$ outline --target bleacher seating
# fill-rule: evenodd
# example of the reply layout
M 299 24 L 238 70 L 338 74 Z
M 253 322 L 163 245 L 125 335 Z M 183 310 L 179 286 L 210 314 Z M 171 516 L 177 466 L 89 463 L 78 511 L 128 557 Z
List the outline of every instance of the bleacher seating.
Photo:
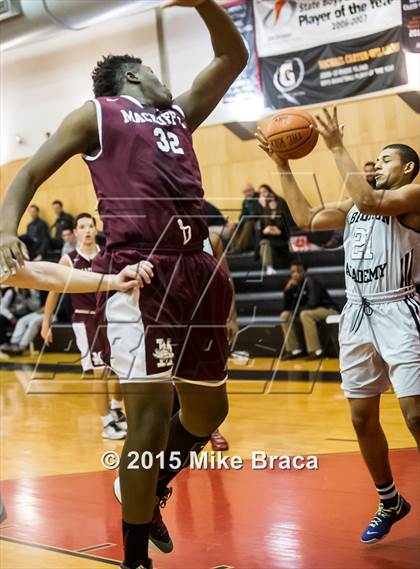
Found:
M 289 269 L 281 269 L 273 276 L 262 275 L 260 262 L 255 260 L 252 252 L 239 255 L 227 255 L 232 277 L 235 283 L 236 299 L 240 332 L 234 349 L 248 351 L 252 357 L 274 357 L 279 354 L 283 341 L 283 335 L 280 323 L 280 315 L 283 304 L 283 290 L 290 276 Z M 345 303 L 344 254 L 342 248 L 334 250 L 324 249 L 297 253 L 296 257 L 307 267 L 308 274 L 315 276 L 328 290 L 333 299 L 341 310 Z M 337 342 L 338 326 L 336 322 L 331 327 L 326 324 L 321 325 L 321 334 L 328 344 L 327 355 L 337 356 Z

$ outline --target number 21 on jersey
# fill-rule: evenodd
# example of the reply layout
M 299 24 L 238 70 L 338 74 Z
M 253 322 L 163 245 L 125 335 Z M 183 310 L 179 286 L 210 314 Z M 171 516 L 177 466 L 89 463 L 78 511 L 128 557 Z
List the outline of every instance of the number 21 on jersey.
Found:
M 159 149 L 163 152 L 167 153 L 171 151 L 176 154 L 184 155 L 184 151 L 182 147 L 180 147 L 180 142 L 178 137 L 175 133 L 169 132 L 165 132 L 162 128 L 156 127 L 153 132 L 158 139 L 156 143 Z
M 373 253 L 371 248 L 370 231 L 363 228 L 356 228 L 352 236 L 353 243 L 352 248 L 352 256 L 351 254 L 352 260 L 373 259 Z

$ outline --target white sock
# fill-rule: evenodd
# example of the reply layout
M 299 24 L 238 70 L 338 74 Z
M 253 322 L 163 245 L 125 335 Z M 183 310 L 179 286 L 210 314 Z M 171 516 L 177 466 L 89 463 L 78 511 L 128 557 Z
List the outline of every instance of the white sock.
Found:
M 123 405 L 122 406 L 122 401 L 114 400 L 116 399 L 111 399 L 110 406 L 111 410 L 122 409 Z
M 303 351 L 300 349 L 296 349 L 291 351 L 292 355 L 296 355 L 301 353 Z
M 114 420 L 111 414 L 107 414 L 106 416 L 101 416 L 102 424 L 103 422 L 103 427 L 105 427 L 107 426 Z
M 323 350 L 321 349 L 317 349 L 315 352 L 316 355 L 321 355 Z

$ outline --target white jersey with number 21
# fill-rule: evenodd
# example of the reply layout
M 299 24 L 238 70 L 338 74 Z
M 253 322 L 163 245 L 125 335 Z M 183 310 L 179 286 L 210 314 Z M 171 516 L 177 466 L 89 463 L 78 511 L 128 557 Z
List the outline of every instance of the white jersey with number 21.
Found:
M 347 215 L 344 236 L 346 290 L 362 296 L 393 291 L 405 287 L 420 283 L 420 233 L 403 225 L 395 216 L 370 215 L 361 213 L 354 205 Z

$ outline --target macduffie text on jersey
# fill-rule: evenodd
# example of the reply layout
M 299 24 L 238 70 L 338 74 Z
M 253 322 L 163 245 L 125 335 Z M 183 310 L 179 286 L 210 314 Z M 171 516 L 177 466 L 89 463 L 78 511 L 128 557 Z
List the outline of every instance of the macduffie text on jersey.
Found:
M 119 97 L 100 97 L 94 100 L 96 108 L 100 145 L 98 154 L 84 157 L 91 173 L 108 248 L 130 244 L 146 251 L 167 252 L 202 250 L 203 241 L 209 235 L 202 209 L 203 190 L 198 163 L 193 147 L 191 134 L 187 127 L 182 110 L 178 107 L 161 111 L 153 107 L 146 107 L 130 96 L 123 95 Z

